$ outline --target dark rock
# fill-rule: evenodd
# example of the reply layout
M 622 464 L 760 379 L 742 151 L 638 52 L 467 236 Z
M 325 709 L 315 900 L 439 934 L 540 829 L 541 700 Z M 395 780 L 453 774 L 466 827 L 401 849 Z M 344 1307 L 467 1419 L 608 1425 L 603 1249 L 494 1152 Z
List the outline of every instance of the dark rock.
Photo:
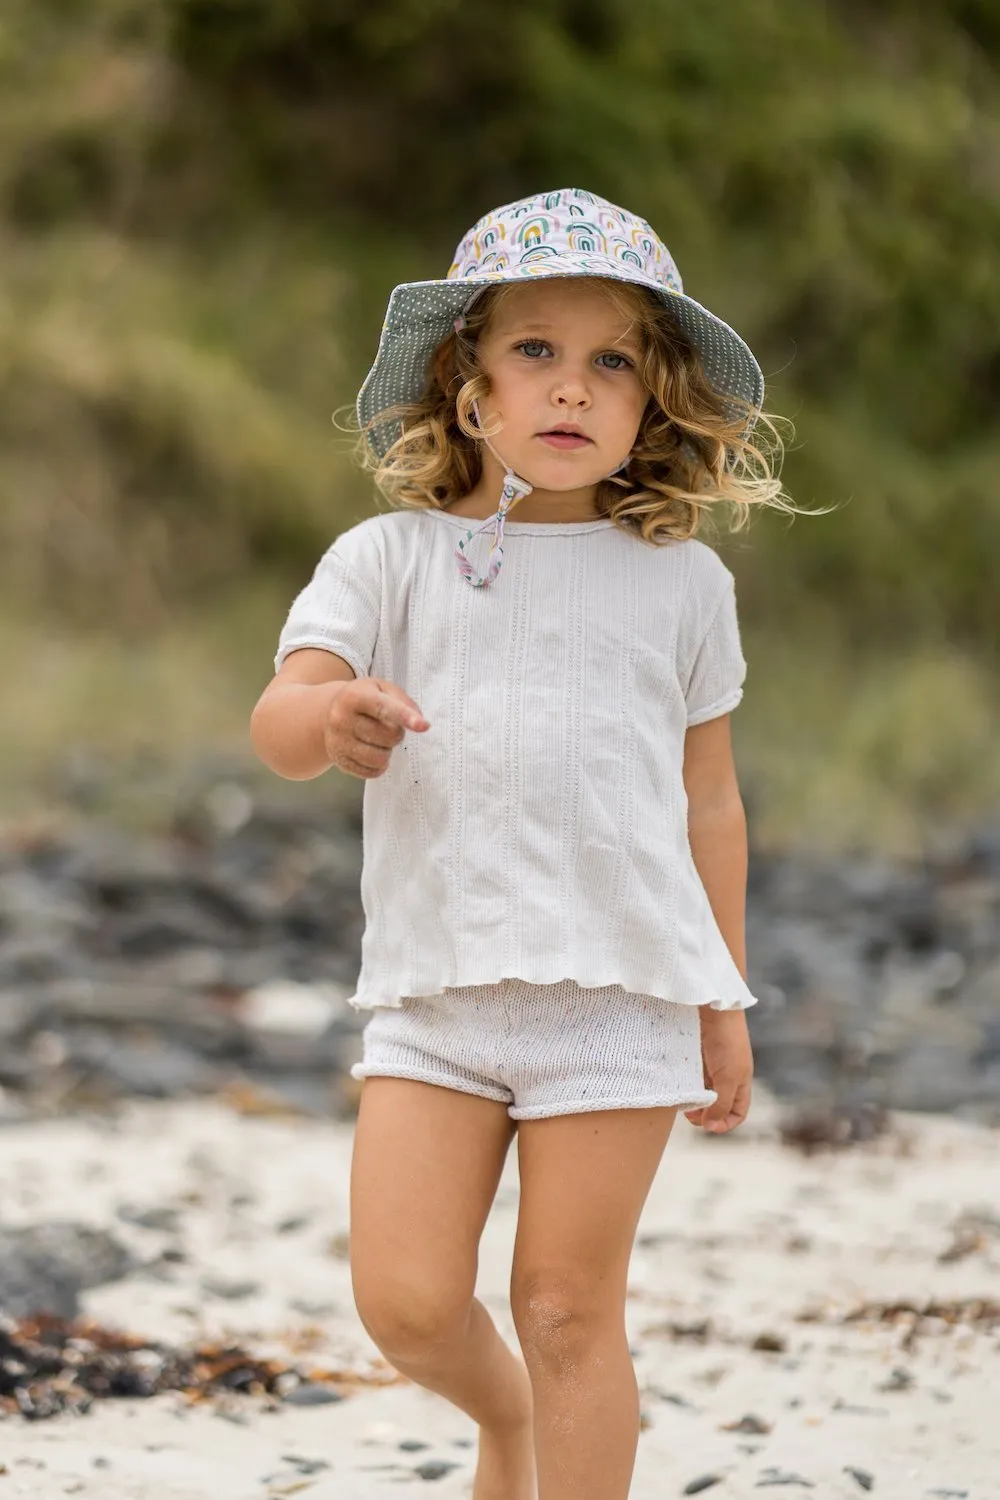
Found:
M 723 1482 L 723 1476 L 716 1474 L 705 1474 L 690 1481 L 681 1492 L 686 1496 L 700 1493 L 718 1484 Z
M 79 1310 L 78 1294 L 83 1290 L 122 1279 L 138 1265 L 125 1247 L 108 1234 L 70 1221 L 57 1221 L 17 1230 L 0 1229 L 0 1311 L 15 1319 L 48 1312 L 62 1318 L 74 1318 Z
M 331 1387 L 320 1383 L 302 1382 L 285 1393 L 282 1399 L 287 1404 L 299 1406 L 309 1406 L 338 1403 L 344 1399 L 342 1395 Z
M 124 1222 L 139 1227 L 176 1234 L 179 1227 L 179 1212 L 177 1208 L 167 1205 L 153 1205 L 142 1207 L 127 1203 L 120 1203 L 116 1209 L 116 1215 Z
M 221 1277 L 203 1276 L 200 1282 L 202 1290 L 217 1297 L 228 1300 L 242 1300 L 257 1293 L 260 1289 L 260 1283 L 251 1280 L 237 1281 L 231 1281 Z
M 444 1477 L 459 1466 L 447 1460 L 434 1460 L 422 1463 L 415 1468 L 414 1473 L 421 1479 L 427 1481 L 434 1481 Z
M 67 1034 L 68 1066 L 83 1084 L 99 1083 L 115 1094 L 168 1098 L 209 1091 L 219 1086 L 223 1076 L 217 1068 L 188 1049 L 157 1037 L 137 1041 L 113 1036 L 94 1028 L 76 1028 Z
M 783 1353 L 787 1350 L 787 1341 L 784 1336 L 770 1331 L 765 1331 L 755 1337 L 750 1346 L 753 1351 Z
M 911 1389 L 915 1383 L 915 1378 L 910 1371 L 902 1367 L 894 1367 L 887 1379 L 876 1387 L 879 1391 L 889 1392 L 894 1391 L 906 1391 Z
M 723 1424 L 722 1430 L 757 1435 L 766 1434 L 772 1432 L 772 1424 L 755 1414 L 751 1413 L 745 1415 L 736 1422 Z
M 300 1475 L 310 1476 L 332 1467 L 328 1461 L 320 1459 L 311 1459 L 292 1454 L 281 1454 L 282 1461 L 292 1464 Z
M 308 1226 L 312 1222 L 313 1214 L 303 1213 L 290 1216 L 277 1224 L 275 1232 L 279 1234 L 287 1234 L 296 1232 Z

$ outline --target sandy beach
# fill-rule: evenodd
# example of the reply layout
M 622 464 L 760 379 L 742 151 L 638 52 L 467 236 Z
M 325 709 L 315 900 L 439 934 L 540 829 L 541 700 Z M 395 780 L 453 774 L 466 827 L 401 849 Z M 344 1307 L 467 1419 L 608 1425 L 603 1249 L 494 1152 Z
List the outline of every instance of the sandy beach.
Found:
M 998 1131 L 938 1116 L 896 1114 L 890 1131 L 869 1144 L 809 1157 L 780 1142 L 776 1102 L 758 1085 L 750 1120 L 729 1138 L 708 1138 L 680 1118 L 645 1209 L 633 1260 L 627 1314 L 644 1415 L 632 1495 L 641 1500 L 693 1493 L 734 1500 L 775 1489 L 837 1500 L 870 1492 L 884 1500 L 1000 1497 L 1000 1427 L 994 1415 L 1000 1329 L 980 1306 L 1000 1287 Z M 142 1272 L 82 1294 L 83 1311 L 103 1324 L 179 1343 L 214 1337 L 360 1377 L 340 1402 L 304 1408 L 237 1395 L 195 1406 L 179 1393 L 95 1403 L 90 1412 L 31 1423 L 14 1416 L 0 1424 L 0 1496 L 101 1496 L 103 1500 L 237 1500 L 295 1494 L 314 1500 L 374 1500 L 410 1483 L 446 1500 L 471 1494 L 475 1430 L 470 1419 L 389 1372 L 355 1316 L 346 1254 L 351 1125 L 294 1117 L 254 1117 L 215 1100 L 128 1103 L 114 1118 L 82 1117 L 8 1126 L 0 1136 L 0 1194 L 5 1228 L 66 1218 L 112 1231 L 144 1265 Z M 484 1237 L 478 1291 L 513 1342 L 506 1292 L 518 1202 L 515 1147 Z M 919 1324 L 880 1313 L 885 1304 L 932 1302 L 966 1307 Z M 169 1206 L 177 1212 L 173 1228 L 142 1228 L 127 1211 Z

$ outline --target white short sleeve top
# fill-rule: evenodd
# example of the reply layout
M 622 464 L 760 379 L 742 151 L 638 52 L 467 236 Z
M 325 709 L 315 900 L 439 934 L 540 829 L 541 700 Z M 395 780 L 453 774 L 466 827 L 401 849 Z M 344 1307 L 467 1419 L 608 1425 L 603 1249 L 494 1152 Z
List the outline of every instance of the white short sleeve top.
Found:
M 398 1006 L 403 996 L 432 996 L 451 986 L 491 983 L 510 977 L 541 985 L 568 978 L 583 986 L 616 985 L 686 1004 L 742 1009 L 756 1003 L 721 935 L 691 854 L 683 774 L 684 731 L 738 705 L 746 676 L 731 573 L 712 549 L 696 539 L 653 546 L 604 519 L 576 523 L 506 522 L 503 566 L 493 586 L 473 589 L 455 566 L 454 547 L 472 522 L 445 511 L 403 510 L 368 518 L 337 537 L 294 602 L 280 635 L 275 668 L 296 648 L 318 647 L 340 655 L 356 673 L 395 681 L 415 700 L 431 725 L 427 732 L 407 732 L 381 777 L 364 782 L 362 897 L 365 921 L 355 1007 Z

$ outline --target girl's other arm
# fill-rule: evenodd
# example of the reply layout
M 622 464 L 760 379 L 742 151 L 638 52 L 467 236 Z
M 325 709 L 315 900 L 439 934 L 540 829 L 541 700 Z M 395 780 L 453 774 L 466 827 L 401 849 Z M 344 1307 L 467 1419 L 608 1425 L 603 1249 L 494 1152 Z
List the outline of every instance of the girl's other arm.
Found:
M 742 976 L 746 981 L 745 912 L 748 857 L 746 816 L 738 785 L 732 750 L 730 714 L 724 714 L 689 728 L 686 732 L 683 777 L 688 800 L 688 832 L 693 857 L 720 931 Z
M 316 647 L 292 650 L 258 701 L 251 715 L 250 738 L 256 754 L 266 766 L 287 779 L 313 779 L 335 765 L 349 774 L 368 779 L 384 774 L 392 748 L 402 740 L 405 729 L 422 731 L 429 727 L 413 700 L 396 684 L 368 677 L 356 679 L 353 668 L 338 655 Z

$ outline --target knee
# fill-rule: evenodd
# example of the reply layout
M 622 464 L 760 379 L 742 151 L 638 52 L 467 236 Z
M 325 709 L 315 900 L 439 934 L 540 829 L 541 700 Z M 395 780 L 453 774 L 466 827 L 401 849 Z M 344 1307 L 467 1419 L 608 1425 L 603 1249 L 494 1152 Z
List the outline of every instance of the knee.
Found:
M 607 1306 L 594 1297 L 593 1291 L 572 1274 L 541 1273 L 515 1278 L 511 1290 L 512 1314 L 526 1363 L 531 1367 L 559 1375 L 578 1367 L 587 1360 L 595 1344 L 603 1340 L 613 1319 Z
M 393 1364 L 405 1363 L 418 1364 L 433 1356 L 434 1352 L 462 1335 L 468 1323 L 472 1298 L 452 1288 L 428 1285 L 407 1277 L 387 1277 L 383 1275 L 375 1286 L 355 1282 L 355 1302 L 362 1324 L 384 1356 Z

